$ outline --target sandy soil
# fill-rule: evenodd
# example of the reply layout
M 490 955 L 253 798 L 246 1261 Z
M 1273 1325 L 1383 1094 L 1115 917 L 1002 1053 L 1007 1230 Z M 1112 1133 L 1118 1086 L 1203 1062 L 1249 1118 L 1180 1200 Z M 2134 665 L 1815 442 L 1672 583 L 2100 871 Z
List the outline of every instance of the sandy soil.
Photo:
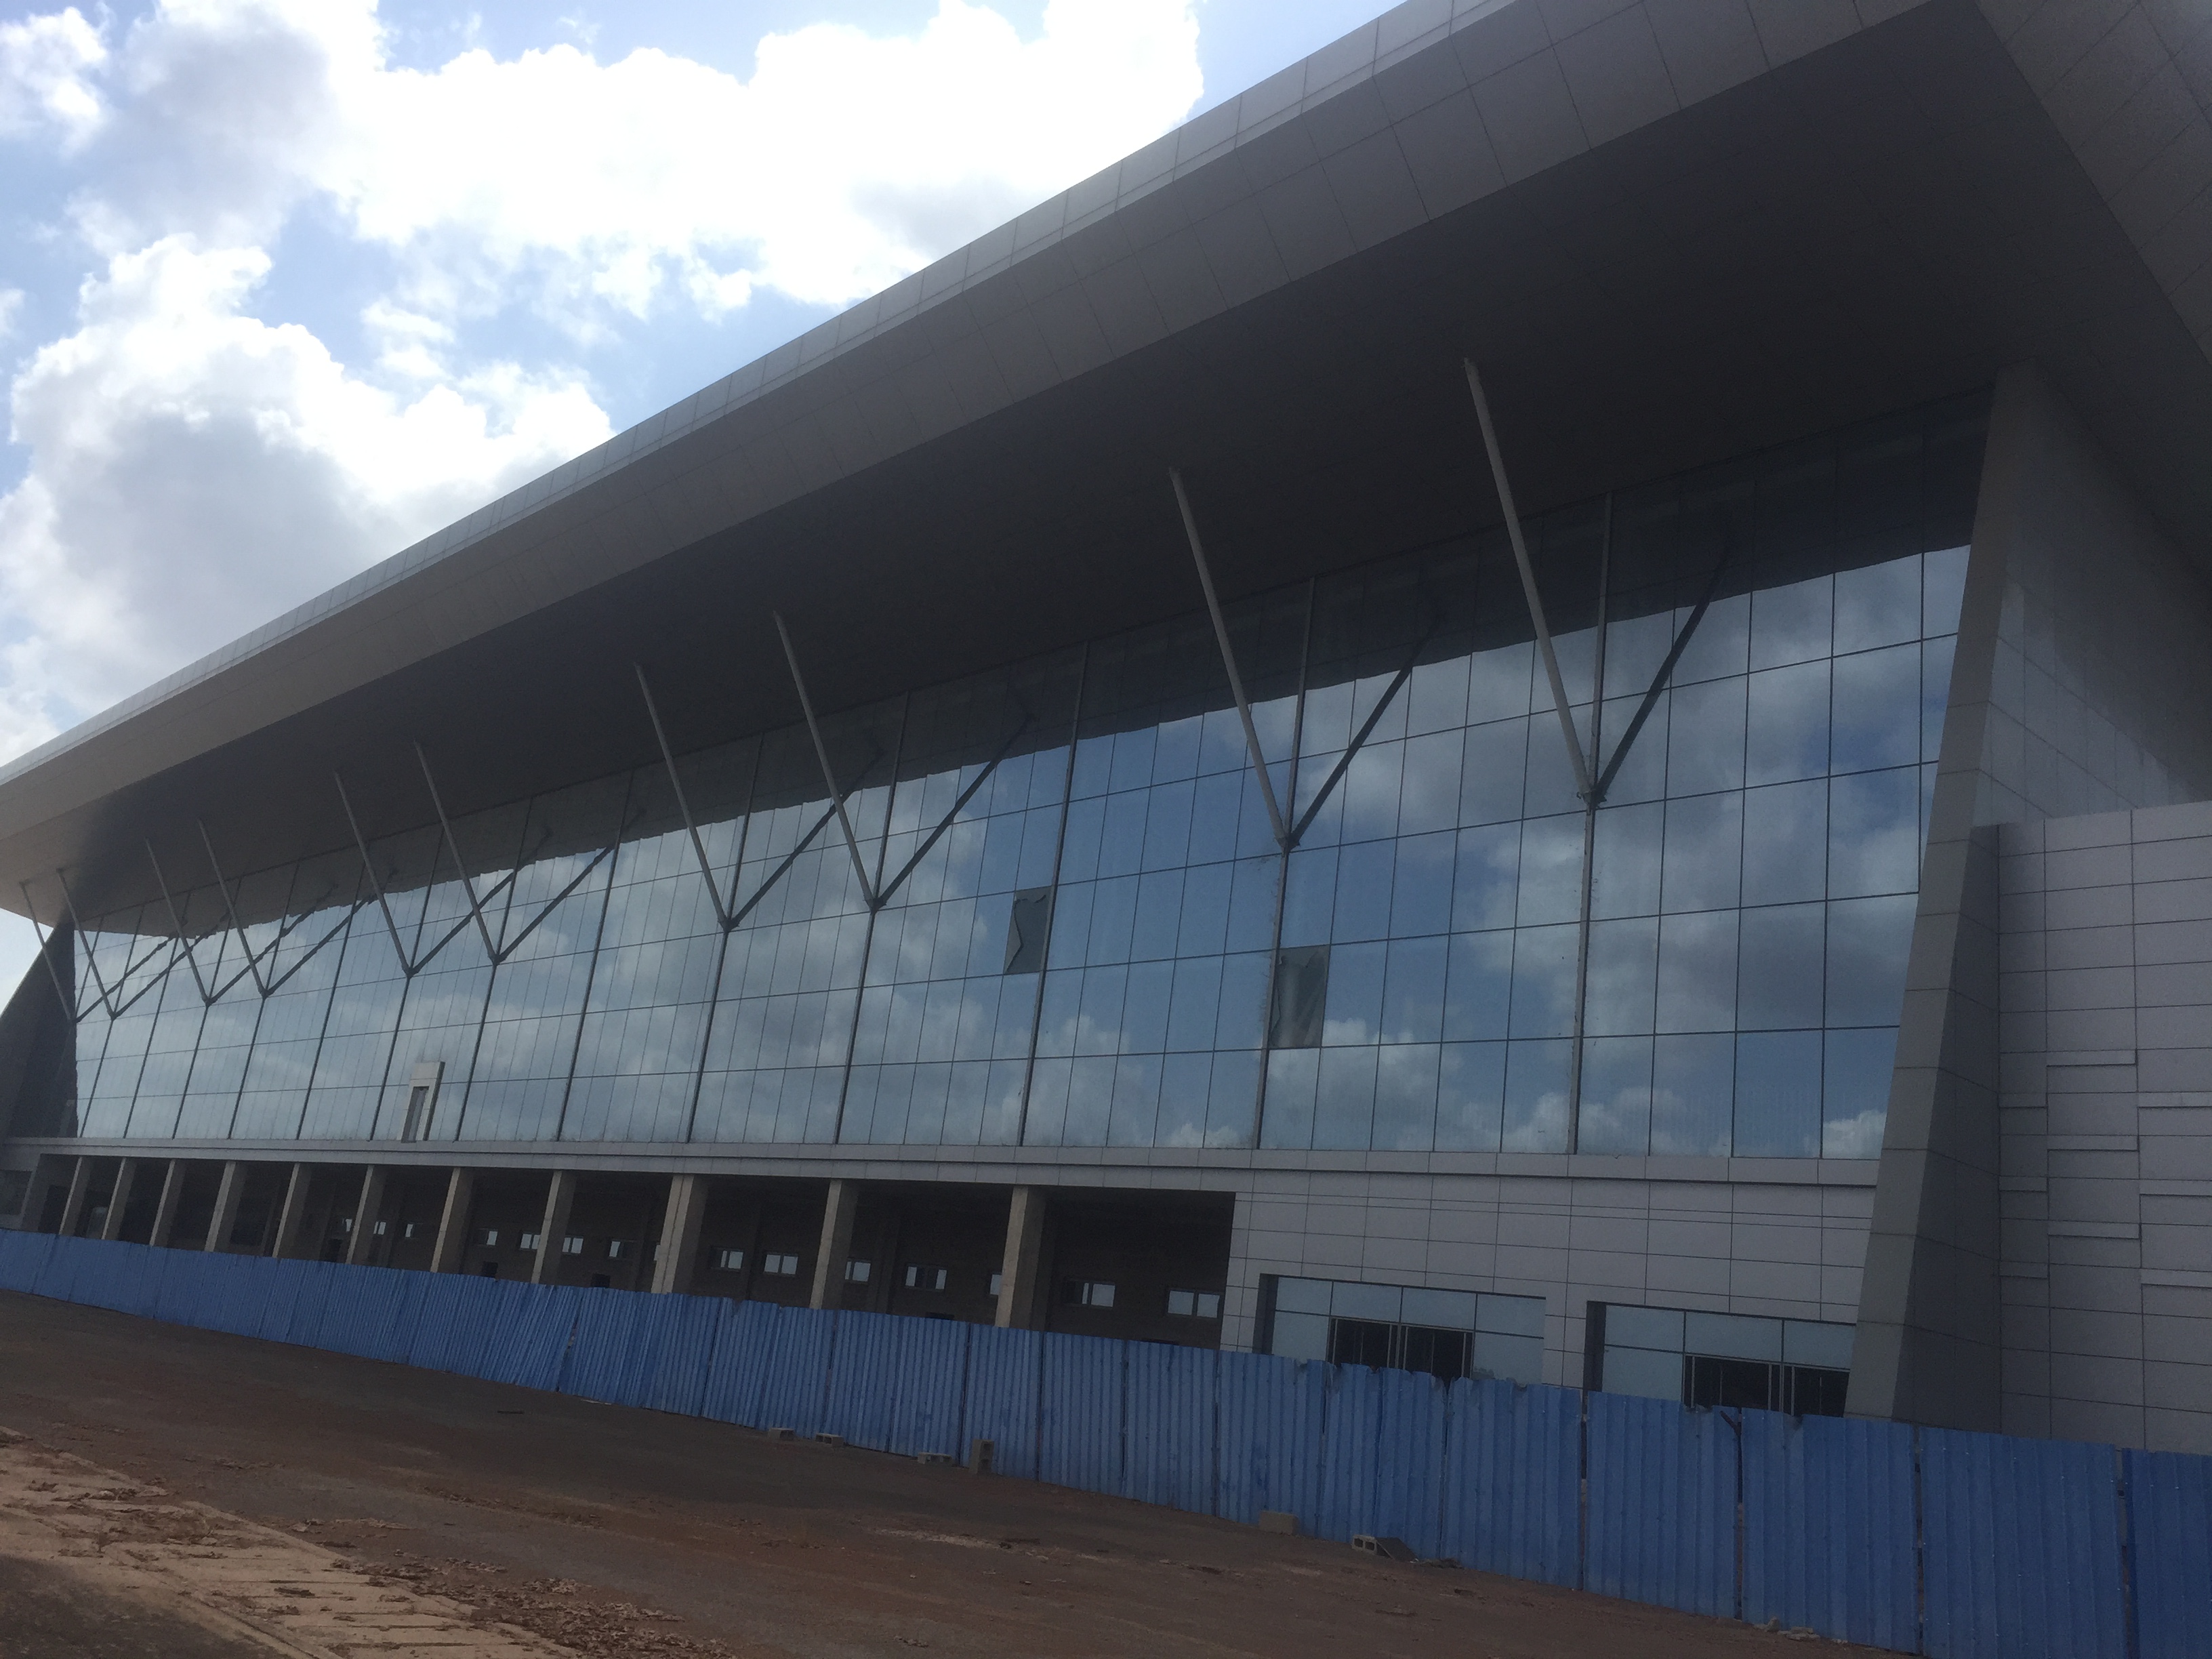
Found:
M 295 1652 L 362 1654 L 806 1656 L 936 1653 L 982 1656 L 1337 1656 L 1520 1659 L 1602 1654 L 1625 1659 L 1802 1651 L 1788 1636 L 1476 1573 L 1381 1563 L 1337 1545 L 851 1449 L 782 1443 L 726 1425 L 619 1408 L 0 1293 L 0 1424 L 34 1443 L 0 1448 L 0 1626 L 59 1632 L 37 1656 L 262 1652 L 272 1626 Z M 185 1634 L 132 1638 L 130 1620 L 167 1618 Z

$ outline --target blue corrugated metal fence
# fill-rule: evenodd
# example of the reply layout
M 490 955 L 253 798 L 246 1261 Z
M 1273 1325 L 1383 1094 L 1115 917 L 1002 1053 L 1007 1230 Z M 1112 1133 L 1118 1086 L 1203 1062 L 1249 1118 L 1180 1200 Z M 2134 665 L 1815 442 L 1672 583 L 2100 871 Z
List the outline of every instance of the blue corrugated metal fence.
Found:
M 2212 1459 L 1842 1419 L 1685 1409 L 1668 1401 L 1394 1371 L 924 1320 L 293 1261 L 0 1231 L 0 1287 L 207 1328 L 764 1429 L 776 1425 L 896 1454 L 960 1454 L 975 1437 L 993 1441 L 999 1472 L 1250 1523 L 1263 1510 L 1291 1512 L 1304 1532 L 1330 1539 L 1377 1533 L 1473 1568 L 1945 1659 L 2002 1655 L 2166 1659 L 2212 1652 Z

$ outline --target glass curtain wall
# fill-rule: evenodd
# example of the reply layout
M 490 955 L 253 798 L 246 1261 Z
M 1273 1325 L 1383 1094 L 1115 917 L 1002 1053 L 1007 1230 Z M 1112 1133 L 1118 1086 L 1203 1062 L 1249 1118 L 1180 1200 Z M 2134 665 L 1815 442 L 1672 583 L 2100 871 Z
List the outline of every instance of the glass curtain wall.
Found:
M 1984 404 L 1947 404 L 1547 514 L 1525 526 L 1566 698 L 1565 719 L 1502 532 L 1386 561 L 1229 608 L 1265 781 L 1202 614 L 824 720 L 820 748 L 803 726 L 381 843 L 178 897 L 185 945 L 162 908 L 97 920 L 78 936 L 76 1067 L 58 1081 L 52 1121 L 101 1136 L 860 1143 L 1870 1158 L 1878 1152 L 1979 465 Z M 419 1066 L 443 1066 L 438 1101 L 410 1130 L 405 1103 Z

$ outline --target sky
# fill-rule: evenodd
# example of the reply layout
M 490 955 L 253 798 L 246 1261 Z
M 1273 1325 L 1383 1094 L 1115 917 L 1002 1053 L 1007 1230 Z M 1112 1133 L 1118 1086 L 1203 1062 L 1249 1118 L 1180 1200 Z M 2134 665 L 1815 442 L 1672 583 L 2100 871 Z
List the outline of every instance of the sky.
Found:
M 0 0 L 0 368 L 8 378 L 8 440 L 0 448 L 0 763 L 723 375 L 1365 21 L 1382 0 L 501 0 L 471 9 L 416 0 L 181 0 L 44 9 Z M 11 988 L 35 950 L 28 924 L 0 914 L 0 980 Z

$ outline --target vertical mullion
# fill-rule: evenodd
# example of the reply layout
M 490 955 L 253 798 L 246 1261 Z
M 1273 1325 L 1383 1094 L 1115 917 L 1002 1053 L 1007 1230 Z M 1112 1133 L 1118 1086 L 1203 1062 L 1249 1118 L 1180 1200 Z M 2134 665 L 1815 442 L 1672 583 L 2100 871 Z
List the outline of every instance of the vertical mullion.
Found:
M 1064 766 L 1060 817 L 1048 891 L 1052 896 L 1048 908 L 1045 949 L 1038 970 L 1036 988 L 1033 995 L 1031 1028 L 1028 1042 L 1015 1146 L 1025 1145 L 1046 978 L 1051 969 L 1050 939 L 1056 923 L 1066 825 L 1072 807 L 1072 787 L 1090 666 L 1091 647 L 1087 641 L 1081 648 L 1069 727 L 1067 759 Z
M 1577 1153 L 1586 1030 L 1586 1015 L 1595 830 L 1601 795 L 1594 787 L 1585 798 L 1581 868 L 1576 982 L 1568 1095 L 1568 1153 Z M 1602 716 L 1609 617 L 1609 585 L 1613 497 L 1609 490 L 1605 498 L 1604 531 L 1601 544 L 1598 604 L 1589 744 L 1592 764 L 1602 764 Z
M 738 929 L 718 908 L 715 965 L 703 1018 L 684 1142 L 690 1145 L 696 1138 L 697 1110 L 703 1093 L 703 1077 L 726 973 L 727 954 Z M 768 738 L 765 734 L 756 740 L 751 767 L 738 820 L 738 829 L 730 877 L 730 917 L 737 914 L 738 891 L 757 794 L 757 787 Z M 710 877 L 703 877 L 711 904 L 719 905 Z M 749 1267 L 746 1285 L 749 1288 L 757 1270 Z M 749 1262 L 757 1255 L 757 1240 L 748 1255 Z
M 883 870 L 887 859 L 889 825 L 896 804 L 905 738 L 910 720 L 912 694 L 902 696 L 899 731 L 895 742 L 874 875 L 871 878 L 864 866 L 859 869 L 866 912 L 854 1006 L 848 1032 L 847 1051 L 841 1066 L 840 1091 L 830 1146 L 841 1143 L 862 1003 L 867 988 L 873 935 L 882 903 L 878 902 Z M 926 799 L 926 774 L 922 781 Z
M 634 769 L 625 780 L 625 792 L 616 824 L 614 850 L 607 855 L 608 874 L 603 890 L 601 913 L 595 930 L 584 987 L 577 1007 L 577 1024 L 563 1084 L 562 1103 L 556 1116 L 555 1139 L 559 1140 L 564 1133 L 566 1116 L 573 1093 L 576 1065 L 580 1055 L 582 1027 L 591 1010 L 591 993 L 596 980 L 597 960 L 603 943 L 605 926 L 609 910 L 623 830 L 629 822 L 629 808 L 639 772 Z M 510 901 L 520 885 L 520 865 L 519 860 L 509 890 Z
M 1287 841 L 1279 843 L 1277 889 L 1271 930 L 1265 998 L 1261 1012 L 1261 1042 L 1253 1119 L 1252 1147 L 1256 1151 L 1261 1141 L 1272 1041 L 1272 1021 L 1281 950 L 1281 928 L 1286 898 L 1288 866 L 1293 848 Z M 1295 693 L 1287 793 L 1295 815 L 1298 769 L 1302 754 L 1304 712 L 1308 689 L 1313 618 L 1317 582 L 1309 579 Z

